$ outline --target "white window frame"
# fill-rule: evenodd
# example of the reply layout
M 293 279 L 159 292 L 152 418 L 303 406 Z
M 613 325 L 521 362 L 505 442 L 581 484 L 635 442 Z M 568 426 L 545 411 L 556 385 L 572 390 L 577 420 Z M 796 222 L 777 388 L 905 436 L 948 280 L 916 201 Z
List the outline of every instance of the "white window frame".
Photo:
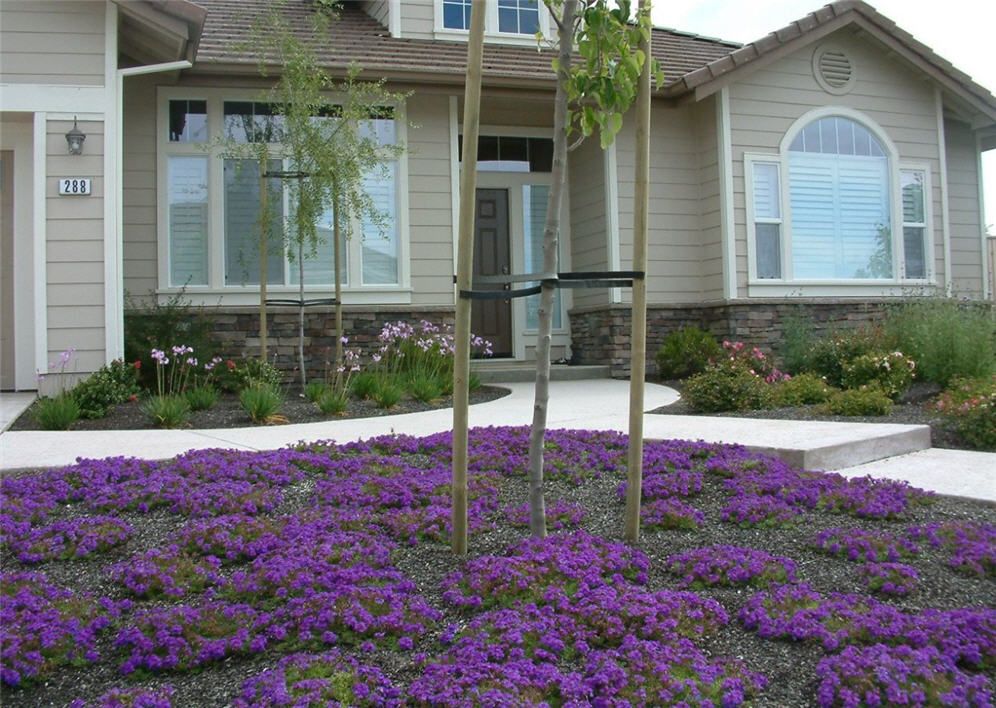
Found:
M 215 142 L 223 136 L 223 106 L 226 101 L 265 101 L 256 90 L 159 87 L 157 93 L 156 121 L 157 195 L 157 295 L 168 296 L 180 292 L 184 286 L 170 283 L 170 251 L 168 213 L 168 159 L 173 156 L 208 156 L 208 286 L 186 286 L 185 294 L 192 304 L 240 306 L 258 304 L 259 285 L 225 285 L 224 178 L 224 159 L 219 148 L 202 144 L 173 142 L 168 140 L 168 110 L 170 100 L 203 100 L 207 102 L 207 121 L 209 138 Z M 411 304 L 412 298 L 410 252 L 408 155 L 406 150 L 397 157 L 396 199 L 398 242 L 398 283 L 389 285 L 362 284 L 361 248 L 362 228 L 360 222 L 354 225 L 351 243 L 347 242 L 349 285 L 342 288 L 350 304 Z M 408 144 L 406 109 L 403 104 L 391 106 L 395 111 L 395 133 L 397 144 Z M 290 283 L 287 269 L 297 267 L 284 257 L 285 283 L 281 285 L 268 285 L 267 290 L 276 296 L 296 294 L 299 286 Z M 333 284 L 306 285 L 305 293 L 328 296 Z M 274 146 L 272 157 L 279 158 L 279 146 Z M 335 96 L 329 95 L 329 103 L 335 103 Z
M 536 47 L 536 34 L 525 34 L 502 32 L 498 32 L 498 5 L 497 0 L 474 0 L 475 4 L 486 1 L 486 10 L 484 36 L 484 42 L 522 45 Z M 465 29 L 456 29 L 444 27 L 443 8 L 442 0 L 433 0 L 434 12 L 434 34 L 437 39 L 442 39 L 460 41 L 467 41 L 469 31 Z M 555 25 L 551 20 L 550 14 L 543 0 L 537 0 L 539 12 L 539 20 L 540 32 L 546 39 L 553 39 Z
M 748 265 L 748 297 L 826 296 L 884 296 L 908 294 L 910 287 L 937 287 L 934 257 L 931 172 L 929 164 L 902 161 L 891 139 L 873 119 L 860 111 L 840 106 L 828 106 L 811 110 L 798 118 L 783 135 L 777 153 L 744 153 L 743 159 Z M 789 146 L 803 128 L 820 119 L 834 116 L 842 117 L 860 123 L 879 141 L 888 159 L 893 263 L 893 276 L 885 279 L 794 279 L 792 268 L 792 223 L 788 161 Z M 753 170 L 754 163 L 770 163 L 779 165 L 781 229 L 781 279 L 757 278 Z M 916 170 L 925 174 L 925 245 L 927 261 L 927 277 L 923 279 L 905 279 L 901 256 L 904 252 L 900 179 L 900 170 Z
M 900 231 L 907 226 L 920 227 L 924 228 L 924 244 L 925 278 L 907 278 L 905 271 L 905 257 L 900 265 L 900 278 L 904 282 L 916 285 L 925 285 L 936 284 L 936 267 L 934 254 L 933 223 L 933 191 L 931 177 L 931 168 L 929 164 L 921 162 L 911 162 L 901 161 L 898 166 L 897 173 L 900 177 L 902 172 L 920 172 L 923 176 L 924 220 L 922 224 L 903 221 L 902 209 L 900 201 Z M 903 233 L 900 233 L 900 246 L 905 249 Z M 901 177 L 899 182 L 901 190 Z

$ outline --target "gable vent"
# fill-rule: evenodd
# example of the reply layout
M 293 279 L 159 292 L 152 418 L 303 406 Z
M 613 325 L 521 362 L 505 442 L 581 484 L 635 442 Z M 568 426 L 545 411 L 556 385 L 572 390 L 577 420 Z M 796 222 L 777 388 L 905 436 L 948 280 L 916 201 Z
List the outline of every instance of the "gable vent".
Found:
M 850 81 L 852 73 L 852 69 L 850 61 L 847 56 L 843 52 L 835 50 L 828 50 L 821 54 L 819 62 L 819 71 L 824 80 L 830 85 L 836 88 L 840 88 L 846 85 Z

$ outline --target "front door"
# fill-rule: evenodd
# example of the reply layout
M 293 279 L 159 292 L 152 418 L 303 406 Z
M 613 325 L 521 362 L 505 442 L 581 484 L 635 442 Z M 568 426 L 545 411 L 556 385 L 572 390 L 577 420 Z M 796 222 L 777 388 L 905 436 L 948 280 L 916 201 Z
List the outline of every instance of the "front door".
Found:
M 15 386 L 14 333 L 13 242 L 13 176 L 13 150 L 2 150 L 0 154 L 0 255 L 0 322 L 0 390 L 13 390 Z
M 509 274 L 511 265 L 507 189 L 476 189 L 476 207 L 473 275 L 488 275 Z M 513 357 L 511 301 L 507 299 L 475 300 L 472 305 L 472 332 L 492 342 L 493 357 Z M 474 283 L 473 288 L 480 290 L 494 290 L 509 289 L 507 285 Z

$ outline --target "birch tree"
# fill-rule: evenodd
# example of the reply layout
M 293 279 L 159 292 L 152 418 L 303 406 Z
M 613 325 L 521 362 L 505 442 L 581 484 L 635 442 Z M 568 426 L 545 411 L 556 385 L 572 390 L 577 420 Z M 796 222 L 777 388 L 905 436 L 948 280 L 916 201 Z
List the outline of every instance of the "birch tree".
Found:
M 339 79 L 323 67 L 314 48 L 335 19 L 333 3 L 315 3 L 311 27 L 307 33 L 292 27 L 285 16 L 285 3 L 277 3 L 252 23 L 251 46 L 256 55 L 261 76 L 276 75 L 274 85 L 260 97 L 273 113 L 262 135 L 256 122 L 244 128 L 251 144 L 247 148 L 226 143 L 228 153 L 242 154 L 258 162 L 261 175 L 261 330 L 265 327 L 265 311 L 267 234 L 278 233 L 281 251 L 295 267 L 298 290 L 298 361 L 302 391 L 306 383 L 304 332 L 307 276 L 306 261 L 315 258 L 324 247 L 331 247 L 335 318 L 335 368 L 342 367 L 342 301 L 343 247 L 359 223 L 366 224 L 365 238 L 384 238 L 393 215 L 383 212 L 370 194 L 369 186 L 387 178 L 388 166 L 405 148 L 394 141 L 393 131 L 383 136 L 378 128 L 393 124 L 396 110 L 407 96 L 385 90 L 384 80 L 364 81 L 361 68 L 353 63 Z M 273 202 L 281 202 L 285 194 L 290 218 L 283 218 Z M 265 330 L 260 332 L 265 357 Z
M 651 27 L 649 7 L 641 7 L 634 13 L 630 0 L 543 0 L 557 28 L 557 56 L 553 63 L 557 81 L 554 108 L 552 182 L 548 200 L 543 242 L 543 272 L 550 275 L 558 271 L 560 216 L 566 182 L 567 152 L 597 131 L 602 149 L 611 145 L 622 127 L 624 115 L 636 99 L 640 74 L 648 57 L 638 46 L 642 38 L 649 38 Z M 529 469 L 530 529 L 533 536 L 545 537 L 546 529 L 543 478 L 544 447 L 548 407 L 555 284 L 547 279 L 542 284 L 538 314 L 535 396 L 530 438 Z

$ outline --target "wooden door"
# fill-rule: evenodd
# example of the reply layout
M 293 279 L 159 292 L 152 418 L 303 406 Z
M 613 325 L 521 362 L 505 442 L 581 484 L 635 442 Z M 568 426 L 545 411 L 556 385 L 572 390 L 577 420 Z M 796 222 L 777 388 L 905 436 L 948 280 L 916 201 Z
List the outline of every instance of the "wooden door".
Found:
M 13 248 L 14 235 L 13 222 L 13 150 L 0 151 L 0 255 L 0 322 L 0 390 L 11 390 L 15 389 L 14 328 Z
M 486 275 L 509 274 L 511 268 L 507 189 L 476 189 L 474 259 L 473 275 Z M 511 357 L 513 353 L 511 307 L 511 300 L 505 299 L 475 300 L 472 305 L 472 332 L 490 341 L 494 357 Z M 509 289 L 508 285 L 475 283 L 473 287 L 479 290 L 494 290 Z

